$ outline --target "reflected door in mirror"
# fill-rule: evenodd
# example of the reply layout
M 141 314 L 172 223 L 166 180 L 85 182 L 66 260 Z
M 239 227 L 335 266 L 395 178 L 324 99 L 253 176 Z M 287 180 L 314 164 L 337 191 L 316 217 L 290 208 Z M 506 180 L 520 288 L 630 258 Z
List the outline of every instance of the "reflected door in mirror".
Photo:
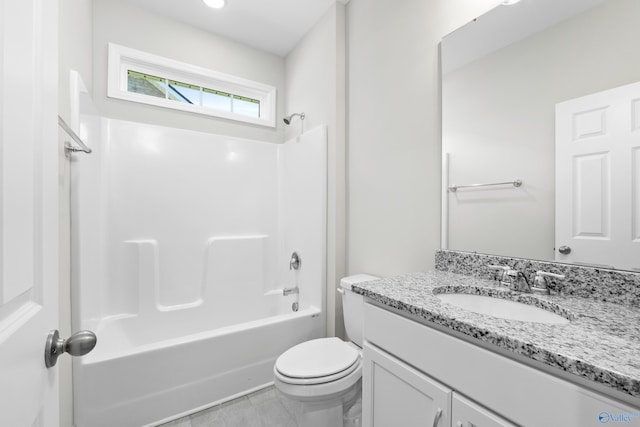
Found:
M 583 263 L 640 270 L 640 82 L 556 104 L 556 261 Z M 559 250 L 563 245 L 572 248 L 569 252 Z

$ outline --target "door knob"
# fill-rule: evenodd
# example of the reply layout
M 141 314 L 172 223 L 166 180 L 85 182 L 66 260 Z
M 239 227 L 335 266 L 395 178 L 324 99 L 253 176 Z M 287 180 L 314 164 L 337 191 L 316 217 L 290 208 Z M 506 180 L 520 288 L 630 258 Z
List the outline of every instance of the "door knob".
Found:
M 67 339 L 60 339 L 58 330 L 52 330 L 47 337 L 45 348 L 45 364 L 48 369 L 56 365 L 58 356 L 66 352 L 73 356 L 81 356 L 90 352 L 95 346 L 97 342 L 96 334 L 91 331 L 86 330 L 77 332 Z
M 566 255 L 571 253 L 571 248 L 568 246 L 560 246 L 558 250 L 561 254 Z

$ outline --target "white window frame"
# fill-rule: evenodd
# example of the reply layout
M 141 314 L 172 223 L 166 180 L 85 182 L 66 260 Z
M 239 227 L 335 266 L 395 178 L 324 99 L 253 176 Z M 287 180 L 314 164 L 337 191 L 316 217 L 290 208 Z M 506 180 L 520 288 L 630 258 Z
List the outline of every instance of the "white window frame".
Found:
M 108 81 L 107 96 L 113 98 L 184 111 L 271 127 L 276 127 L 276 87 L 211 70 L 190 64 L 119 45 L 109 42 L 108 67 Z M 260 117 L 257 118 L 222 110 L 204 107 L 199 105 L 188 104 L 128 91 L 128 70 L 135 71 L 190 84 L 242 96 L 260 101 Z

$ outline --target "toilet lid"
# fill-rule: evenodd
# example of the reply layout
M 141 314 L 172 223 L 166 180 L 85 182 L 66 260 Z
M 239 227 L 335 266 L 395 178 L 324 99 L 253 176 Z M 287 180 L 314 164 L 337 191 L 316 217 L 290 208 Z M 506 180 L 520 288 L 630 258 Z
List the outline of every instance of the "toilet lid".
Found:
M 276 361 L 275 368 L 282 374 L 288 377 L 295 378 L 316 378 L 328 376 L 347 370 L 359 360 L 359 352 L 354 348 L 338 338 L 333 337 L 313 340 L 302 343 L 295 346 L 283 353 Z

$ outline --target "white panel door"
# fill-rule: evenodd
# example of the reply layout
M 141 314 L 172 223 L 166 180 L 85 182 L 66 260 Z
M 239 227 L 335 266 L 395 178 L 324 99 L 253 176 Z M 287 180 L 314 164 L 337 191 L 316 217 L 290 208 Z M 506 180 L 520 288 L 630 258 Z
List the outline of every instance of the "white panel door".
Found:
M 370 427 L 386 427 L 390 426 L 417 427 L 425 426 L 444 427 L 450 425 L 450 415 L 451 389 L 426 376 L 421 372 L 365 342 L 364 352 L 363 385 L 363 426 Z
M 57 369 L 46 369 L 44 361 L 45 341 L 50 330 L 57 327 L 58 257 L 58 201 L 57 58 L 57 2 L 53 0 L 0 0 L 0 326 L 0 425 L 13 427 L 58 426 Z
M 615 266 L 626 269 L 640 269 L 640 82 L 556 104 L 556 261 Z

